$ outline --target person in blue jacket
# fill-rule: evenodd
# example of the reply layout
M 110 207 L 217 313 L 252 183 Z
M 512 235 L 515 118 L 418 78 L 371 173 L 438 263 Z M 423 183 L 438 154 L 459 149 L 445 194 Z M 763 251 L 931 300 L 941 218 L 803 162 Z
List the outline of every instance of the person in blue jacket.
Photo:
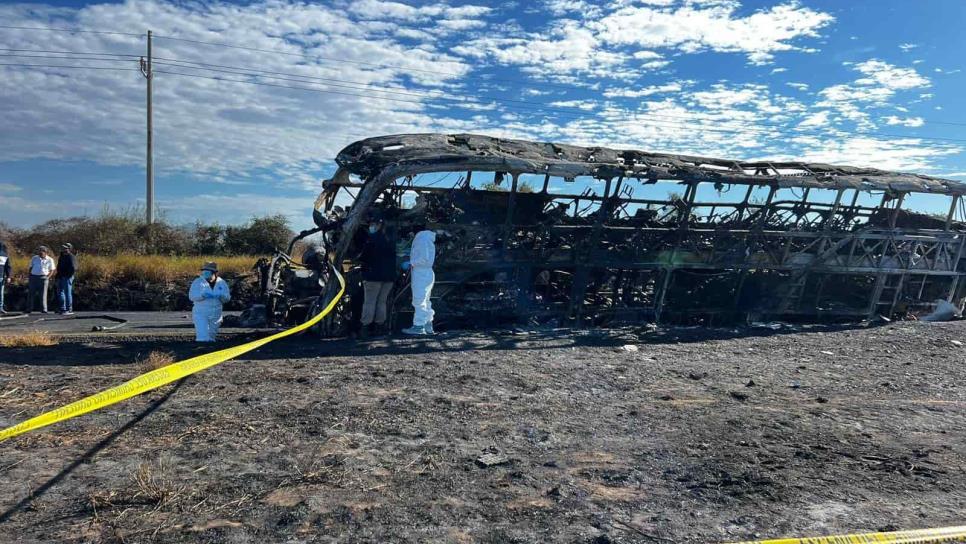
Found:
M 192 283 L 189 290 L 189 298 L 193 303 L 193 320 L 196 330 L 196 342 L 214 342 L 222 319 L 223 304 L 230 300 L 230 292 L 228 284 L 218 276 L 217 264 L 213 262 L 206 262 L 202 268 L 199 276 Z
M 371 332 L 384 333 L 388 314 L 388 299 L 396 279 L 397 269 L 395 247 L 384 232 L 384 220 L 375 217 L 369 224 L 367 237 L 359 259 L 361 264 L 364 290 L 364 300 L 361 313 L 359 337 L 365 339 Z M 374 324 L 376 331 L 369 330 Z

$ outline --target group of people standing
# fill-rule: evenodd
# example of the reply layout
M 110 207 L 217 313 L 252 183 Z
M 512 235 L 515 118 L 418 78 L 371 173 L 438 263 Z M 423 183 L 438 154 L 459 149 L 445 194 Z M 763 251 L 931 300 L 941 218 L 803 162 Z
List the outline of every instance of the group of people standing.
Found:
M 384 231 L 384 221 L 376 219 L 370 222 L 360 257 L 362 268 L 364 301 L 362 310 L 360 336 L 364 338 L 374 333 L 387 333 L 388 299 L 399 271 L 395 247 Z M 39 246 L 29 262 L 28 294 L 26 308 L 28 314 L 34 311 L 38 301 L 43 314 L 48 313 L 48 293 L 51 280 L 56 282 L 56 292 L 60 305 L 59 314 L 73 315 L 73 286 L 77 268 L 77 261 L 72 244 L 66 242 L 56 263 L 46 246 Z M 414 314 L 412 326 L 401 331 L 409 335 L 434 335 L 431 294 L 435 279 L 434 270 L 436 233 L 420 226 L 415 231 L 409 258 L 402 263 L 401 269 L 410 273 Z M 223 305 L 231 299 L 228 284 L 218 276 L 217 263 L 209 262 L 204 264 L 189 290 L 197 341 L 210 342 L 215 340 L 221 320 Z M 0 241 L 0 313 L 7 314 L 4 299 L 5 290 L 12 280 L 12 259 L 6 245 Z
M 363 291 L 364 299 L 360 321 L 361 327 L 359 333 L 361 338 L 366 338 L 372 333 L 385 334 L 388 315 L 388 298 L 395 283 L 398 272 L 395 246 L 391 242 L 384 231 L 384 220 L 374 219 L 369 224 L 367 237 L 362 247 L 360 258 L 363 280 Z M 402 263 L 402 270 L 410 272 L 412 296 L 414 311 L 413 325 L 401 332 L 410 335 L 433 335 L 433 311 L 430 298 L 435 278 L 434 271 L 436 233 L 423 227 L 418 227 L 414 236 L 409 258 Z
M 399 272 L 395 247 L 384 231 L 384 221 L 377 219 L 370 221 L 359 257 L 362 266 L 363 290 L 360 337 L 366 338 L 373 334 L 387 334 L 388 300 Z M 434 270 L 436 233 L 423 227 L 416 229 L 409 257 L 402 263 L 401 270 L 410 272 L 414 312 L 413 325 L 401 332 L 410 335 L 434 335 L 431 294 L 435 279 Z M 198 276 L 191 284 L 188 295 L 193 304 L 192 316 L 198 342 L 214 342 L 221 324 L 223 305 L 231 299 L 229 285 L 218 276 L 217 263 L 209 262 L 203 265 Z
M 42 313 L 48 313 L 49 284 L 54 279 L 60 307 L 58 313 L 69 315 L 73 314 L 73 286 L 77 268 L 77 263 L 72 244 L 66 242 L 62 247 L 62 251 L 56 263 L 46 246 L 39 246 L 29 262 L 28 293 L 25 313 L 32 313 L 37 305 L 38 300 Z M 6 288 L 12 281 L 12 258 L 5 243 L 0 242 L 0 314 L 7 314 L 4 298 Z

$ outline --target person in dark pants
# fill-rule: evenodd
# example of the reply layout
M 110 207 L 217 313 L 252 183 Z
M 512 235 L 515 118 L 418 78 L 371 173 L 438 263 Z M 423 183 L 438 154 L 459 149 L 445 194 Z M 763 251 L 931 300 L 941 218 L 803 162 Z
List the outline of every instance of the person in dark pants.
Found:
M 27 313 L 31 313 L 34 307 L 35 299 L 39 296 L 42 302 L 41 307 L 44 314 L 48 313 L 47 307 L 47 303 L 49 280 L 53 275 L 56 267 L 53 258 L 49 256 L 48 250 L 46 246 L 40 246 L 31 260 L 29 270 Z
M 0 241 L 0 314 L 6 314 L 4 302 L 4 296 L 5 286 L 11 282 L 12 274 L 12 265 L 6 244 Z
M 387 301 L 396 279 L 396 261 L 395 248 L 383 231 L 384 223 L 380 218 L 371 222 L 368 228 L 368 237 L 363 246 L 360 260 L 362 267 L 364 298 L 361 320 L 360 338 L 366 338 L 373 323 L 382 332 L 388 317 Z
M 73 300 L 72 293 L 74 278 L 76 271 L 76 258 L 73 252 L 73 246 L 69 243 L 65 243 L 62 247 L 62 251 L 57 262 L 56 270 L 57 284 L 57 291 L 60 304 L 60 308 L 59 313 L 66 315 L 73 315 Z

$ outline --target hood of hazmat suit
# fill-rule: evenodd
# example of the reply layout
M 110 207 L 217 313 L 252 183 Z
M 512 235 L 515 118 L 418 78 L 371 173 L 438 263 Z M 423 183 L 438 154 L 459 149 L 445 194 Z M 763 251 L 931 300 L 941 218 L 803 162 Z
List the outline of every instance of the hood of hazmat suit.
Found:
M 230 292 L 228 284 L 222 278 L 217 278 L 213 286 L 203 278 L 199 276 L 192 283 L 189 290 L 189 298 L 193 303 L 192 317 L 196 330 L 196 340 L 200 342 L 210 342 L 214 341 L 222 320 L 222 305 L 230 300 Z
M 411 250 L 410 258 L 410 262 L 413 269 L 422 268 L 432 268 L 435 261 L 435 248 L 436 232 L 425 230 L 417 233 L 414 238 Z

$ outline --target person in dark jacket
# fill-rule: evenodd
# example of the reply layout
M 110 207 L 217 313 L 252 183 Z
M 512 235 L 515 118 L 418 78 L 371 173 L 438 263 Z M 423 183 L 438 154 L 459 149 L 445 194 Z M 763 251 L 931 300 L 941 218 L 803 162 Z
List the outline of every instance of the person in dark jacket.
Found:
M 12 266 L 6 243 L 0 242 L 0 314 L 5 314 L 4 296 L 5 286 L 11 282 L 12 274 Z
M 74 279 L 77 267 L 76 258 L 73 252 L 73 246 L 69 242 L 62 245 L 62 251 L 59 257 L 56 268 L 57 288 L 58 297 L 60 302 L 60 309 L 59 313 L 66 315 L 73 315 L 73 298 L 72 294 Z
M 383 231 L 384 225 L 382 219 L 372 220 L 368 228 L 368 236 L 364 244 L 360 258 L 363 279 L 364 297 L 361 319 L 360 337 L 364 338 L 368 336 L 370 326 L 374 323 L 378 329 L 382 330 L 388 317 L 387 301 L 396 279 L 396 261 L 395 248 Z

